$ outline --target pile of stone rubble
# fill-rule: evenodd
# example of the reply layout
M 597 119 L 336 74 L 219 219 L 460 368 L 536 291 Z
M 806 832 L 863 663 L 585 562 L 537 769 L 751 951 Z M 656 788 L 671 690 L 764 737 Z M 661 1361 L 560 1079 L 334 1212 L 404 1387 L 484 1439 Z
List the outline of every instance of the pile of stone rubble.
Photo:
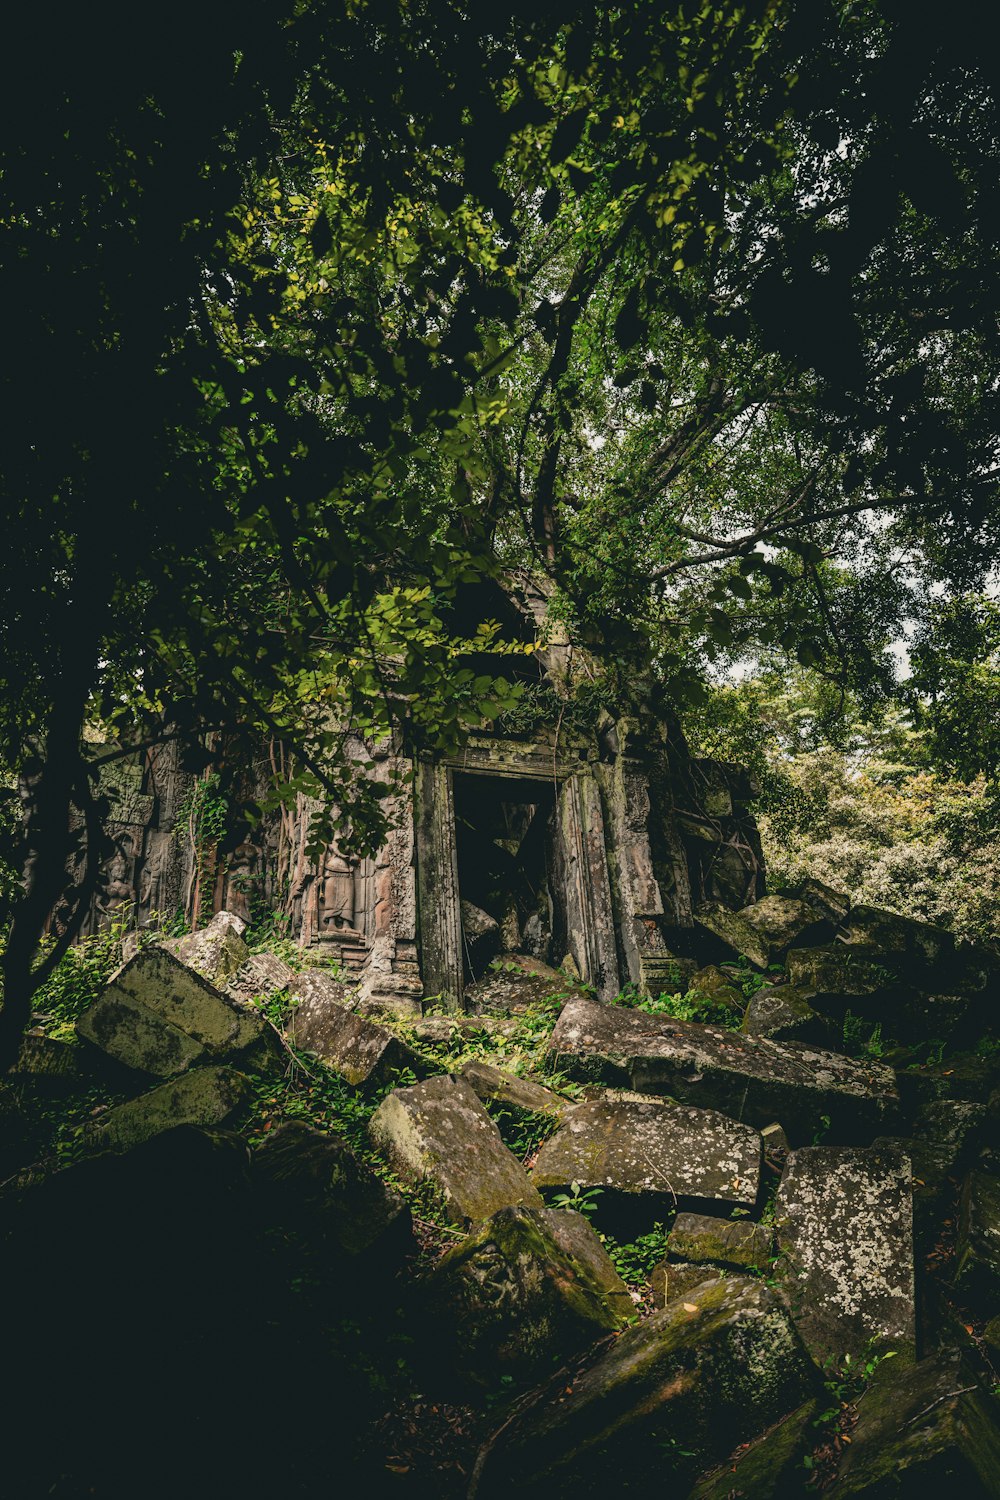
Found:
M 993 1392 L 1000 1363 L 1000 1068 L 993 1043 L 1000 989 L 1000 952 L 956 943 L 946 931 L 847 901 L 812 881 L 792 897 L 771 896 L 739 913 L 712 906 L 699 914 L 703 953 L 716 961 L 691 975 L 690 989 L 746 1009 L 741 1030 L 603 1003 L 530 960 L 520 973 L 538 991 L 569 993 L 549 1039 L 544 1079 L 516 1077 L 484 1061 L 437 1073 L 385 1023 L 353 1012 L 345 987 L 318 970 L 297 974 L 273 955 L 249 956 L 238 920 L 224 913 L 203 933 L 136 952 L 77 1026 L 81 1040 L 144 1085 L 93 1124 L 93 1146 L 121 1154 L 176 1128 L 238 1126 L 252 1074 L 285 1066 L 283 1042 L 246 998 L 284 988 L 298 999 L 288 1038 L 314 1052 L 362 1092 L 386 1088 L 404 1068 L 418 1080 L 388 1091 L 369 1121 L 370 1140 L 399 1186 L 427 1193 L 460 1234 L 415 1289 L 414 1317 L 446 1387 L 510 1392 L 466 1482 L 470 1496 L 611 1494 L 665 1482 L 701 1500 L 806 1493 L 829 1381 L 846 1363 L 872 1372 L 863 1397 L 841 1426 L 838 1467 L 824 1475 L 824 1494 L 922 1494 L 942 1478 L 960 1481 L 966 1494 L 1000 1495 L 1000 1404 Z M 254 1183 L 282 1215 L 319 1221 L 335 1255 L 397 1268 L 413 1247 L 406 1200 L 334 1138 L 289 1122 L 252 1156 Z M 639 1231 L 672 1221 L 665 1258 L 651 1275 L 641 1317 L 594 1224 Z M 505 1145 L 491 1109 L 496 1104 L 550 1130 L 528 1169 Z M 891 1040 L 851 1057 L 840 1048 L 849 1015 Z M 770 980 L 746 1001 L 730 962 L 742 954 Z M 464 1018 L 427 1018 L 424 1036 L 462 1029 Z M 505 973 L 481 1007 L 496 1019 L 497 994 L 516 990 Z M 598 1204 L 595 1221 L 552 1200 Z M 576 1083 L 575 1098 L 546 1086 L 545 1079 Z

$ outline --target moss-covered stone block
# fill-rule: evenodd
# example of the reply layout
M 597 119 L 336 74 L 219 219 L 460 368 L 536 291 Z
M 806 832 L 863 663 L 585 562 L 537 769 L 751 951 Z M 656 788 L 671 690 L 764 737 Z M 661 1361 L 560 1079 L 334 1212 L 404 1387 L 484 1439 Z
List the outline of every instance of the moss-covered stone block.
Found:
M 630 1094 L 609 1094 L 574 1107 L 540 1151 L 531 1177 L 539 1188 L 566 1190 L 575 1180 L 583 1187 L 609 1188 L 621 1193 L 722 1201 L 727 1204 L 750 1205 L 757 1200 L 763 1149 L 758 1131 L 716 1112 Z
M 894 1071 L 875 1061 L 860 1063 L 839 1054 L 798 1043 L 781 1043 L 715 1027 L 577 999 L 566 1004 L 551 1035 L 548 1065 L 581 1081 L 601 1082 L 647 1094 L 663 1094 L 761 1126 L 779 1118 L 793 1142 L 811 1138 L 819 1127 L 834 1131 L 843 1139 L 867 1138 L 895 1120 L 900 1106 Z
M 841 1027 L 811 1006 L 812 992 L 796 985 L 765 986 L 751 997 L 745 1010 L 742 1031 L 749 1036 L 766 1037 L 779 1041 L 802 1042 L 835 1050 L 841 1041 Z
M 495 1385 L 504 1374 L 518 1381 L 543 1378 L 552 1368 L 607 1334 L 623 1327 L 635 1313 L 632 1301 L 593 1228 L 581 1215 L 567 1210 L 534 1210 L 511 1206 L 496 1213 L 442 1259 L 427 1287 L 438 1336 L 446 1329 L 461 1375 L 484 1385 Z
M 814 1376 L 795 1329 L 774 1294 L 758 1282 L 739 1277 L 713 1277 L 622 1334 L 596 1362 L 567 1382 L 565 1375 L 554 1381 L 526 1408 L 509 1420 L 481 1453 L 472 1493 L 480 1500 L 503 1496 L 606 1495 L 648 1487 L 655 1494 L 669 1477 L 671 1492 L 719 1459 L 799 1405 L 811 1390 Z
M 170 1077 L 180 1073 L 204 1056 L 206 1050 L 201 1043 L 113 983 L 103 994 L 76 1022 L 76 1031 L 82 1040 L 95 1046 L 108 1056 L 130 1068 L 161 1077 Z
M 782 960 L 792 946 L 818 943 L 833 935 L 833 926 L 805 902 L 787 896 L 771 895 L 739 911 L 733 911 L 720 903 L 710 903 L 698 909 L 694 917 L 699 926 L 723 942 L 738 955 L 744 955 L 761 970 Z
M 776 1234 L 779 1256 L 776 1268 L 784 1296 L 803 1339 L 818 1364 L 863 1355 L 872 1349 L 914 1357 L 916 1342 L 911 1162 L 893 1148 L 813 1147 L 792 1152 L 783 1173 L 775 1207 Z
M 311 1010 L 306 1019 L 299 1011 L 294 1012 L 288 1028 L 290 1038 L 296 1046 L 312 1052 L 354 1086 L 375 1088 L 387 1082 L 404 1069 L 416 1074 L 426 1071 L 426 1066 L 419 1056 L 389 1029 L 338 1005 L 333 1005 L 322 1016 Z
M 258 1041 L 264 1034 L 265 1024 L 260 1012 L 223 994 L 211 983 L 163 946 L 155 945 L 142 950 L 113 976 L 112 983 L 115 989 L 177 1028 L 212 1053 L 237 1052 Z
M 119 1151 L 127 1150 L 177 1126 L 186 1125 L 209 1126 L 223 1123 L 249 1100 L 251 1089 L 249 1081 L 243 1074 L 228 1066 L 209 1066 L 195 1069 L 160 1085 L 151 1091 L 110 1110 L 90 1130 L 90 1142 L 96 1147 Z
M 804 1486 L 807 1476 L 801 1461 L 814 1443 L 815 1435 L 812 1425 L 818 1409 L 818 1402 L 813 1399 L 803 1403 L 728 1461 L 702 1477 L 690 1492 L 686 1500 L 790 1500 L 808 1493 Z
M 964 1292 L 997 1303 L 1000 1299 L 1000 1178 L 981 1170 L 975 1170 L 968 1175 L 963 1187 L 960 1210 L 954 1280 L 956 1286 Z
M 234 913 L 223 911 L 215 914 L 204 928 L 177 938 L 164 939 L 161 945 L 183 963 L 197 972 L 214 985 L 224 987 L 237 973 L 251 955 L 243 937 L 247 924 Z
M 686 1295 L 694 1286 L 699 1286 L 712 1279 L 712 1269 L 704 1264 L 689 1263 L 665 1260 L 657 1264 L 650 1274 L 649 1283 L 653 1306 L 660 1309 L 675 1298 Z M 718 1279 L 726 1274 L 721 1268 L 714 1273 Z
M 486 1062 L 476 1060 L 465 1063 L 459 1075 L 473 1088 L 479 1098 L 485 1102 L 494 1102 L 524 1113 L 559 1120 L 573 1107 L 571 1102 L 530 1079 L 518 1077 Z
M 710 1263 L 732 1268 L 762 1270 L 767 1268 L 771 1250 L 771 1232 L 766 1226 L 747 1219 L 725 1220 L 701 1214 L 680 1213 L 675 1220 L 667 1241 L 667 1252 L 683 1262 Z
M 375 1256 L 380 1263 L 401 1257 L 412 1244 L 410 1211 L 402 1196 L 379 1179 L 344 1143 L 301 1122 L 288 1121 L 277 1129 L 254 1154 L 255 1181 L 266 1190 L 275 1222 L 301 1228 L 311 1235 L 319 1235 L 337 1252 L 353 1259 Z
M 947 1350 L 907 1368 L 897 1359 L 880 1365 L 858 1408 L 858 1420 L 834 1485 L 826 1492 L 837 1500 L 863 1495 L 870 1500 L 885 1500 L 899 1496 L 1000 1497 L 1000 1428 L 997 1421 L 999 1405 L 959 1350 Z
M 485 1220 L 500 1209 L 512 1205 L 541 1209 L 544 1202 L 513 1154 L 505 1146 L 497 1128 L 468 1082 L 451 1076 L 431 1078 L 415 1086 L 395 1089 L 376 1110 L 368 1126 L 374 1143 L 405 1182 L 431 1181 L 453 1221 L 473 1224 Z

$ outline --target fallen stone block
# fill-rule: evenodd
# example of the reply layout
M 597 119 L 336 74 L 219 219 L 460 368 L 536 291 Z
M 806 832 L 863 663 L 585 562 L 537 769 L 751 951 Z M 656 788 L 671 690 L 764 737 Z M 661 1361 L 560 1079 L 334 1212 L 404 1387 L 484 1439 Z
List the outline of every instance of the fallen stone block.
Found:
M 319 1234 L 338 1252 L 353 1259 L 375 1257 L 380 1264 L 401 1258 L 412 1245 L 410 1210 L 401 1195 L 386 1185 L 340 1141 L 296 1120 L 281 1125 L 254 1154 L 255 1179 L 268 1190 L 279 1222 L 299 1226 L 311 1235 Z
M 650 1273 L 649 1282 L 654 1307 L 661 1308 L 674 1299 L 688 1294 L 692 1288 L 722 1277 L 726 1274 L 721 1269 L 717 1270 L 703 1264 L 665 1261 L 657 1264 Z
M 805 902 L 779 895 L 772 895 L 735 912 L 718 902 L 700 907 L 695 914 L 695 923 L 723 942 L 737 954 L 745 956 L 760 969 L 781 961 L 792 946 L 814 944 L 834 935 L 832 925 Z
M 653 1098 L 624 1095 L 608 1095 L 574 1107 L 554 1134 L 542 1145 L 531 1177 L 537 1187 L 568 1189 L 575 1180 L 583 1187 L 603 1187 L 618 1192 L 753 1205 L 759 1189 L 762 1149 L 759 1132 L 719 1113 Z
M 309 1028 L 309 1042 L 303 1041 L 298 1012 L 294 1012 L 288 1029 L 289 1039 L 293 1045 L 312 1052 L 354 1086 L 378 1087 L 405 1069 L 417 1073 L 425 1069 L 419 1056 L 387 1028 L 341 1007 L 334 1007 L 325 1016 L 322 1028 Z
M 814 1379 L 805 1353 L 787 1314 L 772 1292 L 756 1281 L 737 1277 L 708 1280 L 620 1335 L 598 1361 L 567 1382 L 565 1375 L 554 1380 L 532 1404 L 507 1421 L 480 1454 L 469 1495 L 477 1500 L 495 1497 L 618 1494 L 648 1484 L 656 1494 L 669 1474 L 671 1492 L 686 1493 L 683 1484 L 801 1403 Z
M 850 898 L 848 894 L 814 878 L 808 877 L 787 893 L 812 907 L 816 913 L 838 927 L 847 916 L 850 910 Z
M 858 1408 L 858 1419 L 833 1486 L 825 1492 L 837 1500 L 858 1494 L 880 1500 L 887 1496 L 933 1496 L 943 1493 L 964 1497 L 1000 1497 L 1000 1429 L 997 1422 L 997 1403 L 984 1382 L 965 1361 L 961 1351 L 949 1349 L 907 1368 L 899 1359 L 885 1362 L 877 1369 Z
M 948 1145 L 939 1146 L 919 1137 L 888 1137 L 878 1136 L 871 1142 L 874 1148 L 895 1152 L 909 1159 L 911 1167 L 911 1183 L 913 1203 L 914 1235 L 918 1245 L 925 1246 L 931 1237 L 938 1235 L 945 1199 L 954 1199 L 955 1185 L 953 1180 L 957 1158 L 954 1148 Z
M 240 1001 L 249 1002 L 261 997 L 269 997 L 294 985 L 298 976 L 296 971 L 275 954 L 268 951 L 250 955 L 226 986 L 227 993 Z
M 741 991 L 724 971 L 715 965 L 708 965 L 699 969 L 691 976 L 687 987 L 689 991 L 728 1007 L 735 1013 L 742 1014 L 745 1008 L 746 1001 Z
M 155 945 L 142 950 L 114 975 L 106 995 L 126 996 L 152 1014 L 168 1022 L 210 1052 L 217 1054 L 241 1050 L 259 1041 L 266 1032 L 265 1020 L 255 1008 L 242 1005 L 222 993 L 163 946 Z M 76 1029 L 86 1036 L 88 1020 L 102 1003 L 103 997 L 81 1019 Z
M 463 942 L 468 964 L 474 977 L 481 977 L 500 950 L 501 942 L 500 926 L 493 917 L 469 901 L 462 900 L 460 904 Z
M 822 1124 L 844 1138 L 861 1138 L 896 1116 L 899 1102 L 893 1070 L 876 1062 L 857 1062 L 838 1054 L 795 1043 L 780 1043 L 727 1030 L 611 1006 L 579 998 L 567 1003 L 551 1035 L 548 1066 L 582 1081 L 598 1081 L 645 1094 L 668 1093 L 677 1099 L 713 1109 L 760 1126 L 779 1119 L 793 1140 L 811 1137 Z
M 817 1400 L 808 1400 L 723 1464 L 702 1477 L 690 1492 L 685 1500 L 749 1500 L 787 1500 L 810 1493 L 803 1487 L 807 1477 L 802 1466 L 802 1458 L 815 1445 L 816 1433 L 812 1425 L 818 1409 Z
M 667 1240 L 668 1254 L 688 1263 L 708 1263 L 739 1269 L 767 1270 L 771 1249 L 771 1232 L 766 1226 L 749 1220 L 723 1220 L 700 1214 L 680 1213 L 675 1220 Z
M 818 946 L 795 948 L 788 953 L 786 968 L 792 984 L 813 994 L 815 1006 L 821 1010 L 829 1009 L 842 1014 L 846 1008 L 873 1010 L 886 1006 L 897 999 L 902 987 L 898 975 L 883 962 L 886 956 L 881 950 L 856 947 L 837 942 Z
M 180 1073 L 204 1056 L 205 1050 L 201 1043 L 112 983 L 98 1000 L 76 1022 L 76 1034 L 115 1060 L 130 1068 L 162 1077 L 170 1077 Z
M 579 979 L 552 968 L 541 961 L 522 954 L 503 954 L 487 971 L 483 978 L 468 986 L 465 993 L 465 1002 L 469 1011 L 485 1015 L 511 1015 L 523 1013 L 529 1006 L 545 1004 L 556 998 L 566 999 L 583 993 Z
M 583 1216 L 568 1210 L 533 1210 L 512 1206 L 500 1210 L 445 1255 L 430 1279 L 427 1291 L 437 1334 L 447 1328 L 458 1370 L 464 1377 L 493 1386 L 504 1374 L 518 1381 L 541 1378 L 566 1359 L 623 1326 L 635 1315 L 632 1300 L 596 1233 Z
M 434 1077 L 412 1087 L 395 1089 L 374 1112 L 369 1127 L 373 1141 L 405 1182 L 431 1181 L 455 1221 L 473 1224 L 486 1219 L 502 1208 L 513 1205 L 539 1209 L 545 1204 L 513 1154 L 506 1148 L 498 1130 L 470 1085 L 458 1077 Z
M 88 1130 L 91 1145 L 116 1151 L 127 1150 L 179 1125 L 211 1126 L 223 1123 L 250 1097 L 251 1087 L 246 1076 L 229 1066 L 209 1066 L 195 1069 L 170 1080 L 147 1093 L 109 1110 Z
M 792 984 L 762 988 L 748 1001 L 741 1030 L 749 1036 L 766 1037 L 779 1041 L 795 1041 L 835 1050 L 841 1039 L 841 1028 L 810 1006 L 811 992 Z
M 1000 1295 L 1000 1178 L 981 1170 L 975 1170 L 969 1174 L 963 1186 L 960 1209 L 954 1283 L 962 1292 L 978 1298 L 997 1300 Z
M 236 974 L 249 957 L 249 950 L 243 938 L 247 923 L 233 913 L 223 911 L 215 914 L 205 928 L 180 937 L 163 939 L 161 946 L 214 985 L 224 987 Z
M 877 950 L 923 968 L 939 965 L 952 959 L 956 950 L 953 933 L 933 924 L 866 905 L 853 906 L 839 933 L 841 942 Z
M 86 1072 L 83 1062 L 82 1050 L 71 1042 L 58 1040 L 39 1031 L 30 1030 L 23 1037 L 17 1058 L 8 1076 L 29 1081 L 33 1085 L 56 1089 L 71 1088 L 81 1082 Z
M 818 1364 L 874 1351 L 914 1354 L 916 1338 L 911 1166 L 908 1158 L 891 1149 L 811 1147 L 790 1154 L 780 1184 L 775 1210 L 778 1259 L 776 1273 L 782 1282 L 782 1292 L 804 1342 Z
M 525 1113 L 560 1119 L 574 1106 L 570 1101 L 531 1080 L 515 1076 L 485 1062 L 474 1060 L 465 1064 L 459 1074 L 475 1091 L 481 1100 L 505 1105 Z

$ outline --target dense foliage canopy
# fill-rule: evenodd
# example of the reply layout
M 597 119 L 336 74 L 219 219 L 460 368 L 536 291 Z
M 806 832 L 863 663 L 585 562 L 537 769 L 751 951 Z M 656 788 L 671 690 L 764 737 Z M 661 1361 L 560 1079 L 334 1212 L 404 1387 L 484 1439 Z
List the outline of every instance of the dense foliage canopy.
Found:
M 9 291 L 3 378 L 6 427 L 0 755 L 12 778 L 5 861 L 15 875 L 0 1053 L 24 1023 L 40 926 L 62 899 L 62 943 L 71 941 L 100 874 L 102 813 L 82 732 L 96 718 L 128 750 L 169 734 L 197 761 L 210 730 L 281 737 L 296 750 L 296 789 L 319 789 L 369 847 L 384 828 L 379 803 L 336 754 L 345 726 L 376 735 L 400 724 L 416 742 L 442 746 L 515 701 L 501 653 L 491 676 L 458 668 L 470 647 L 448 606 L 458 587 L 512 564 L 547 574 L 561 617 L 634 691 L 659 680 L 679 703 L 703 696 L 706 667 L 758 650 L 784 652 L 862 696 L 892 688 L 887 645 L 905 626 L 920 633 L 913 689 L 963 776 L 981 770 L 989 737 L 954 739 L 939 688 L 942 627 L 962 634 L 965 693 L 988 692 L 993 615 L 973 602 L 942 612 L 941 591 L 971 600 L 989 573 L 997 532 L 996 79 L 969 0 L 951 6 L 946 28 L 926 4 L 750 0 L 745 4 L 512 5 L 501 14 L 449 0 L 278 5 L 256 1 L 165 12 L 156 47 L 133 48 L 124 8 L 73 17 L 54 35 L 41 11 L 18 15 L 13 50 L 47 65 L 17 69 L 5 94 L 0 208 Z M 61 399 L 39 399 L 41 360 Z M 475 651 L 499 646 L 485 621 Z

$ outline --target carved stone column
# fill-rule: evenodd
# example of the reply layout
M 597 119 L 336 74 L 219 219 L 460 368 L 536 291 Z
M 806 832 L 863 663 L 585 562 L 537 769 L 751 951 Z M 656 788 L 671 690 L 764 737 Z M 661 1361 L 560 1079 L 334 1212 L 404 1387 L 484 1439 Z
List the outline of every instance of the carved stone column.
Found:
M 416 772 L 416 823 L 418 890 L 421 960 L 425 992 L 431 995 L 440 994 L 449 1009 L 462 1009 L 463 987 L 462 938 L 452 772 L 445 764 L 420 760 Z
M 565 919 L 567 947 L 584 981 L 593 986 L 602 1000 L 611 1000 L 621 989 L 614 933 L 614 922 L 600 790 L 593 774 L 581 773 L 568 776 L 559 789 L 556 806 L 555 877 L 559 887 Z

